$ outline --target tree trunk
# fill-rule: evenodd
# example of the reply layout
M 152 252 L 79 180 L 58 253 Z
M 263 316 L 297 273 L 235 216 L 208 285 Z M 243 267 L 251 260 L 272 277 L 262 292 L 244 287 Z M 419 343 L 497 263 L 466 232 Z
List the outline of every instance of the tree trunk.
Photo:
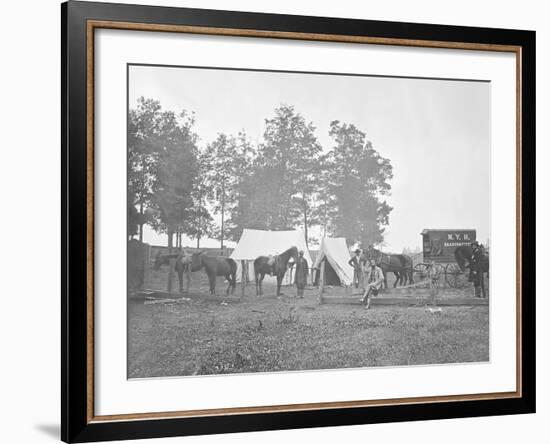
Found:
M 167 241 L 168 253 L 171 253 L 173 249 L 173 241 L 174 233 L 173 229 L 168 229 L 167 237 Z
M 223 246 L 224 237 L 224 222 L 225 202 L 225 181 L 226 180 L 222 179 L 222 183 L 221 210 L 221 231 L 220 235 L 221 239 L 221 243 L 220 248 L 223 255 L 223 251 L 224 245 Z
M 304 222 L 304 233 L 305 237 L 306 247 L 309 248 L 308 241 L 308 229 L 307 210 L 307 205 L 306 203 L 304 194 L 302 195 L 304 204 L 303 206 Z
M 200 247 L 200 241 L 201 237 L 199 236 L 197 236 L 197 247 L 195 248 L 199 249 Z
M 140 213 L 139 226 L 139 242 L 142 243 L 143 241 L 143 225 L 144 227 L 143 218 L 144 211 L 143 206 L 143 202 L 140 202 L 139 215 Z

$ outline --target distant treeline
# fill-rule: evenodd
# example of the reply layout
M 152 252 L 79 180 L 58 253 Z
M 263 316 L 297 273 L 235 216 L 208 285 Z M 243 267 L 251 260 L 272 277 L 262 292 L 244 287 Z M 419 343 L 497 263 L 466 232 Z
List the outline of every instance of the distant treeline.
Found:
M 275 109 L 273 115 L 266 119 L 262 140 L 254 145 L 243 130 L 235 135 L 219 133 L 215 139 L 203 145 L 194 128 L 195 115 L 184 110 L 179 113 L 163 109 L 158 101 L 141 97 L 129 112 L 128 137 L 128 237 L 142 239 L 145 223 L 157 232 L 166 234 L 168 248 L 181 246 L 182 234 L 195 239 L 199 247 L 201 238 L 238 241 L 244 228 L 279 230 L 302 228 L 308 240 L 312 241 L 311 226 L 320 227 L 321 235 L 345 237 L 350 243 L 360 242 L 364 244 L 381 242 L 392 209 L 383 198 L 391 191 L 392 165 L 376 151 L 364 132 L 352 124 L 332 121 L 328 129 L 333 145 L 324 151 L 315 135 L 316 127 L 291 106 L 284 104 Z

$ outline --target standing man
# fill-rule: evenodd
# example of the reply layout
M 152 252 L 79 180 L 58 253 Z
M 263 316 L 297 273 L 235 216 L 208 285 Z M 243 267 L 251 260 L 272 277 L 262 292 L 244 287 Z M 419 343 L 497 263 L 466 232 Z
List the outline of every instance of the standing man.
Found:
M 352 266 L 354 270 L 353 281 L 353 283 L 357 289 L 360 283 L 362 271 L 361 262 L 361 250 L 357 249 L 356 249 L 354 253 L 356 254 L 348 261 L 348 264 Z
M 363 297 L 360 301 L 365 304 L 365 308 L 368 309 L 370 306 L 370 298 L 371 294 L 376 296 L 381 288 L 384 281 L 384 277 L 381 268 L 377 266 L 374 259 L 369 259 L 368 264 L 365 271 L 364 277 L 365 285 L 365 289 Z
M 483 246 L 476 241 L 471 243 L 472 251 L 472 255 L 470 259 L 470 276 L 469 280 L 473 282 L 474 286 L 474 291 L 475 297 L 481 298 L 482 294 L 482 285 L 483 273 L 481 263 L 484 252 Z
M 304 253 L 302 250 L 300 250 L 298 259 L 296 261 L 295 279 L 295 283 L 297 287 L 297 298 L 303 298 L 304 293 L 304 289 L 307 282 L 308 270 L 308 265 L 307 260 L 303 257 Z

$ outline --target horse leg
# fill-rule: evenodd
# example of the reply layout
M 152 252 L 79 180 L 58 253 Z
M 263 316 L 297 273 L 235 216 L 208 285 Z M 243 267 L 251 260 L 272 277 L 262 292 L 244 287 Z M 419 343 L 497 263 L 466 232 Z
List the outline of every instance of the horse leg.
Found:
M 183 291 L 183 269 L 178 269 L 177 271 L 179 283 L 179 292 L 182 293 Z
M 262 284 L 265 274 L 266 273 L 261 273 L 259 279 L 259 295 L 260 297 L 264 295 L 263 294 Z
M 210 293 L 211 295 L 215 295 L 216 276 L 215 274 L 208 276 L 210 285 Z
M 235 291 L 236 287 L 236 271 L 229 275 L 231 279 L 231 295 L 233 295 Z
M 191 281 L 191 273 L 188 269 L 186 272 L 186 293 L 189 294 L 190 287 Z
M 280 290 L 282 282 L 283 276 L 277 275 L 277 289 L 276 296 L 280 296 Z
M 383 271 L 384 285 L 385 289 L 389 288 L 388 287 L 387 282 L 387 272 L 385 271 Z
M 226 289 L 226 295 L 229 295 L 229 292 L 232 286 L 232 283 L 231 278 L 229 274 L 225 274 L 227 275 L 224 275 L 225 279 L 228 281 L 228 285 Z

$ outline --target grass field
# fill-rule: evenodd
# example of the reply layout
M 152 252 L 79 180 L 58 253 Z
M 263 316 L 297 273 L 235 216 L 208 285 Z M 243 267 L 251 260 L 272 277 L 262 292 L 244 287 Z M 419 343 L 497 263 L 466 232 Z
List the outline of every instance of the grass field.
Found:
M 318 304 L 316 288 L 307 289 L 305 299 L 294 299 L 295 288 L 289 287 L 283 288 L 286 295 L 279 298 L 273 297 L 274 289 L 266 285 L 266 297 L 260 299 L 252 294 L 254 289 L 252 284 L 241 302 L 225 304 L 221 296 L 219 302 L 190 299 L 171 304 L 146 304 L 142 301 L 130 301 L 128 307 L 128 374 L 130 378 L 303 370 L 355 367 L 364 367 L 489 361 L 489 306 L 461 307 L 444 307 L 441 313 L 431 313 L 423 307 L 376 306 L 366 311 L 360 306 Z M 206 293 L 207 283 L 202 277 L 199 282 L 194 282 L 192 289 Z M 220 295 L 225 287 L 220 279 Z

